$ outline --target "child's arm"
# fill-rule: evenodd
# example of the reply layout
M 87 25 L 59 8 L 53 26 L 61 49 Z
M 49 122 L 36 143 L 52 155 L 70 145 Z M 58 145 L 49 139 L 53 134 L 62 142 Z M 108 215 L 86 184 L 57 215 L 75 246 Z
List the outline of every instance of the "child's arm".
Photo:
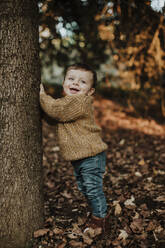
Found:
M 40 87 L 40 102 L 41 106 L 45 113 L 46 113 L 51 117 L 57 120 L 62 122 L 66 122 L 70 121 L 75 120 L 85 115 L 85 105 L 86 97 L 82 95 L 83 96 L 69 96 L 63 97 L 59 99 L 55 99 L 45 93 L 43 86 L 42 84 Z

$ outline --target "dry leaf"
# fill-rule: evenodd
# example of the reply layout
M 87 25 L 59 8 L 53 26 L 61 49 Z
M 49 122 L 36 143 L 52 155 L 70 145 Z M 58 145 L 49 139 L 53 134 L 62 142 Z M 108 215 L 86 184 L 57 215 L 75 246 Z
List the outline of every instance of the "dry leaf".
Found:
M 135 217 L 134 215 L 133 219 L 138 219 L 139 217 L 139 213 L 137 212 L 135 212 Z
M 53 230 L 54 233 L 57 234 L 62 234 L 64 232 L 63 229 L 62 229 L 55 227 Z
M 117 205 L 115 207 L 115 216 L 116 216 L 121 214 L 122 209 L 119 203 L 117 203 Z
M 119 240 L 126 240 L 128 237 L 128 235 L 126 231 L 124 230 L 120 230 L 120 233 L 118 237 Z
M 93 241 L 93 239 L 91 239 L 88 235 L 84 234 L 83 237 L 83 239 L 84 243 L 85 243 L 89 245 L 91 245 Z
M 155 229 L 156 234 L 157 233 L 161 233 L 159 232 L 163 231 L 163 227 L 160 225 L 158 225 Z
M 130 227 L 134 233 L 138 233 L 143 231 L 143 226 L 142 219 L 134 219 L 130 226 Z
M 125 141 L 125 139 L 122 139 L 119 143 L 120 145 L 124 145 Z
M 51 238 L 54 234 L 52 231 L 49 231 L 49 235 Z
M 59 151 L 61 149 L 57 146 L 56 146 L 52 148 L 52 151 L 55 152 Z
M 91 238 L 95 237 L 95 233 L 94 229 L 89 227 L 90 228 L 86 228 L 84 231 L 84 234 Z
M 158 197 L 154 200 L 161 202 L 161 201 L 165 202 L 165 196 L 163 195 Z
M 49 243 L 45 240 L 43 240 L 42 243 L 42 245 L 47 245 Z
M 151 231 L 155 229 L 156 224 L 152 221 L 150 221 L 146 229 L 146 231 Z
M 45 220 L 45 222 L 50 223 L 54 222 L 53 221 L 53 219 L 54 218 L 50 217 L 49 218 Z
M 62 196 L 68 199 L 73 197 L 72 196 L 72 195 L 66 191 L 65 191 L 61 193 Z
M 127 205 L 132 206 L 136 206 L 134 202 L 133 204 L 133 202 L 135 199 L 133 195 L 132 194 L 131 199 L 127 199 L 124 203 L 125 206 L 129 206 Z
M 66 246 L 66 242 L 62 242 L 56 246 L 58 247 L 56 248 L 64 248 Z
M 46 235 L 48 233 L 49 229 L 40 229 L 34 232 L 34 238 L 36 238 Z
M 76 233 L 71 233 L 66 235 L 71 239 L 77 239 L 77 237 Z
M 100 228 L 96 228 L 94 234 L 95 232 L 95 236 L 100 235 L 102 233 L 102 229 Z
M 140 177 L 142 177 L 142 174 L 139 172 L 135 172 L 135 176 Z
M 142 159 L 137 163 L 142 166 L 146 164 L 145 163 L 144 159 Z
M 69 242 L 69 245 L 72 247 L 80 248 L 83 247 L 83 243 L 81 242 L 75 241 L 73 240 Z
M 83 225 L 85 223 L 86 219 L 87 218 L 84 218 L 78 217 L 78 223 L 79 225 Z

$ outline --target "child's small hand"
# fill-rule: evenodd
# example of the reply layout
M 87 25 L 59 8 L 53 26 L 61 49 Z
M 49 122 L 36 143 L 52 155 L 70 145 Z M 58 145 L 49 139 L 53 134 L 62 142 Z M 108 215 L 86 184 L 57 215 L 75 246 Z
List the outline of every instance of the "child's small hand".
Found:
M 43 84 L 40 84 L 40 94 L 45 94 L 45 92 Z

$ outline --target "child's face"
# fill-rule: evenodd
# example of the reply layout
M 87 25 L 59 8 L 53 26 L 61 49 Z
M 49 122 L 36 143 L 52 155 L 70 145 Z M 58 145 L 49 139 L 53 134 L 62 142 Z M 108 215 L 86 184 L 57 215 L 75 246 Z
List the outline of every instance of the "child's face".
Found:
M 82 95 L 80 94 L 88 95 L 92 95 L 96 89 L 92 88 L 93 82 L 93 76 L 92 72 L 78 69 L 69 69 L 71 70 L 67 71 L 65 79 L 63 84 L 64 94 L 67 95 Z

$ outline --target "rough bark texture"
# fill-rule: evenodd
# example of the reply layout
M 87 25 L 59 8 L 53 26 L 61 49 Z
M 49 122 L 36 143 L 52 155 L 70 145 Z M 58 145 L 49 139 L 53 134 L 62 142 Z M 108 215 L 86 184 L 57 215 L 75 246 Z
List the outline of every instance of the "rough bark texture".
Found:
M 43 217 L 42 180 L 42 171 L 41 128 L 38 92 L 39 94 L 40 73 L 38 35 L 38 12 L 37 1 L 33 0 L 7 0 L 0 2 L 0 248 L 24 248 L 28 241 L 31 237 L 34 230 L 38 229 L 42 225 Z

